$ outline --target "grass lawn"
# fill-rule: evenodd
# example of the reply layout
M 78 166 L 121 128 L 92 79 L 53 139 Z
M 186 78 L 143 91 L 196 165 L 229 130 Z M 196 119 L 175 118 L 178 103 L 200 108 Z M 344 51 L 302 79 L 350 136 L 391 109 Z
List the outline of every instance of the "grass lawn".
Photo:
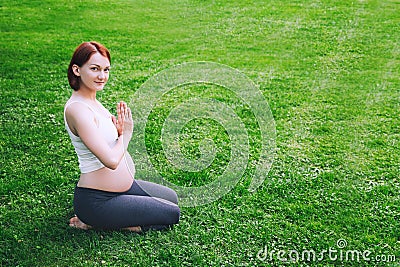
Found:
M 15 0 L 1 2 L 0 75 L 0 261 L 1 266 L 400 266 L 400 77 L 400 0 L 211 1 L 207 0 L 135 1 L 122 0 L 104 1 L 90 0 L 57 1 Z M 177 169 L 170 165 L 163 152 L 160 135 L 166 115 L 175 104 L 184 102 L 192 97 L 207 96 L 234 105 L 249 133 L 249 160 L 242 179 L 227 195 L 205 206 L 182 207 L 180 224 L 168 232 L 149 232 L 143 235 L 121 232 L 91 231 L 86 232 L 68 228 L 66 222 L 73 213 L 72 200 L 74 187 L 79 176 L 77 160 L 63 123 L 63 107 L 71 92 L 65 74 L 72 52 L 79 43 L 92 40 L 99 41 L 109 48 L 112 56 L 112 69 L 109 84 L 97 97 L 114 113 L 116 101 L 128 101 L 146 80 L 163 70 L 180 63 L 199 61 L 217 62 L 239 70 L 256 84 L 270 106 L 276 125 L 276 152 L 274 162 L 262 185 L 253 194 L 247 190 L 254 170 L 254 163 L 260 155 L 260 135 L 253 115 L 246 105 L 240 105 L 239 99 L 225 90 L 206 85 L 175 89 L 165 96 L 152 112 L 150 127 L 146 131 L 146 148 L 155 167 L 171 182 L 188 186 L 198 186 L 214 181 L 222 173 L 230 158 L 230 138 L 220 124 L 206 118 L 190 122 L 182 131 L 181 146 L 186 157 L 199 158 L 199 139 L 213 138 L 217 149 L 215 161 L 207 170 L 195 173 Z M 345 258 L 349 251 L 371 252 L 366 258 Z M 315 251 L 320 259 L 301 259 L 303 251 Z M 296 251 L 299 255 L 297 262 L 284 262 L 281 258 L 296 258 Z

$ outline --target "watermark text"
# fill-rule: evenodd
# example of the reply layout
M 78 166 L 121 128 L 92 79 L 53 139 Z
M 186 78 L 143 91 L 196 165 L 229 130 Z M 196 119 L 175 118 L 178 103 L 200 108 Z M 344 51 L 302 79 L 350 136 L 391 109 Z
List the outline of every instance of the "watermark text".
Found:
M 322 261 L 345 262 L 359 262 L 363 261 L 368 262 L 396 262 L 396 255 L 392 254 L 386 254 L 374 255 L 372 251 L 368 249 L 364 250 L 354 250 L 346 248 L 348 242 L 344 239 L 340 239 L 336 242 L 336 246 L 325 249 L 318 250 L 310 249 L 297 250 L 293 249 L 279 249 L 265 247 L 257 252 L 257 259 L 261 261 L 279 261 L 283 263 L 304 262 L 318 262 Z

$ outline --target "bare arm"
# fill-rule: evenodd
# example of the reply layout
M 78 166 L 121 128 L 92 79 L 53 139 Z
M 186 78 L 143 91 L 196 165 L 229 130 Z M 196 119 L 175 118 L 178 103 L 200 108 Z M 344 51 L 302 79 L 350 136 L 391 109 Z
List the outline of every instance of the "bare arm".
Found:
M 92 111 L 84 104 L 77 102 L 78 103 L 73 103 L 66 109 L 66 118 L 71 131 L 78 135 L 91 152 L 108 168 L 112 169 L 116 169 L 124 155 L 124 154 L 128 147 L 129 142 L 132 136 L 133 126 L 131 111 L 124 102 L 117 103 L 118 120 L 113 119 L 115 125 L 117 129 L 119 137 L 116 143 L 112 147 L 99 135 L 95 117 Z M 75 108 L 69 108 L 73 106 Z

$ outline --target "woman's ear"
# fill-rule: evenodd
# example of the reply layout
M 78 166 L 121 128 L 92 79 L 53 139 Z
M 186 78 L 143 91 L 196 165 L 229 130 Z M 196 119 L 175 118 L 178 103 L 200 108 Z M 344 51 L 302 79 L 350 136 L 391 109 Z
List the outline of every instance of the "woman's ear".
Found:
M 73 72 L 76 76 L 80 76 L 79 69 L 79 65 L 78 67 L 75 63 L 72 67 Z

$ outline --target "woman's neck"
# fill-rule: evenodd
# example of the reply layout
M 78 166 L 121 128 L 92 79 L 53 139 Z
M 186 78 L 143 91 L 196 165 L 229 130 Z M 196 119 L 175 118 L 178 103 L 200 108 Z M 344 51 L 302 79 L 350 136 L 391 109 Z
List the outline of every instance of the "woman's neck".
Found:
M 92 101 L 95 102 L 96 100 L 96 92 L 88 92 L 84 90 L 76 90 L 78 91 L 73 91 L 72 96 L 78 98 L 86 100 L 92 102 Z

